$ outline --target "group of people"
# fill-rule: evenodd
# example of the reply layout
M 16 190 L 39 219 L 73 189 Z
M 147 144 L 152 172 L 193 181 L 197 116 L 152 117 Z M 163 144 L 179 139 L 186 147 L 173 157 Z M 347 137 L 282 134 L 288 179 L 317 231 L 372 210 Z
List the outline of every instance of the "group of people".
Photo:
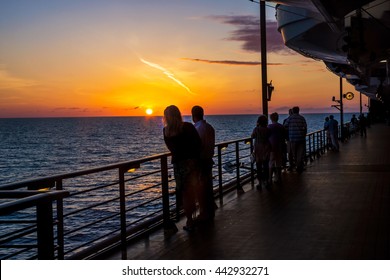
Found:
M 213 220 L 215 209 L 212 176 L 212 171 L 215 140 L 215 131 L 213 127 L 204 120 L 204 111 L 202 107 L 196 105 L 192 109 L 192 119 L 194 123 L 184 122 L 180 111 L 177 106 L 171 105 L 164 110 L 164 126 L 163 133 L 165 142 L 172 155 L 172 162 L 174 169 L 174 173 L 176 184 L 177 202 L 182 204 L 187 221 L 184 229 L 188 231 L 192 231 L 197 223 L 209 222 Z M 196 208 L 196 203 L 199 203 L 199 216 L 195 218 Z
M 324 127 L 323 127 L 326 132 L 327 144 L 332 150 L 338 152 L 339 150 L 339 122 L 335 119 L 333 115 L 329 115 L 331 116 L 326 117 L 324 123 Z M 357 119 L 355 114 L 353 114 L 350 123 L 349 132 L 347 128 L 347 131 L 348 135 L 360 131 L 360 135 L 366 137 L 367 133 L 365 128 L 369 125 L 367 119 L 362 112 Z M 346 128 L 344 128 L 344 132 L 345 130 Z
M 212 172 L 215 141 L 215 130 L 204 118 L 204 109 L 198 105 L 192 108 L 192 119 L 194 124 L 188 122 L 184 122 L 180 111 L 177 106 L 171 105 L 164 110 L 164 126 L 163 133 L 165 142 L 172 155 L 172 161 L 176 185 L 177 201 L 182 204 L 187 221 L 184 230 L 192 231 L 197 223 L 209 222 L 213 220 L 215 208 L 213 188 L 213 177 Z M 303 171 L 304 165 L 307 126 L 305 118 L 299 114 L 299 107 L 293 107 L 289 112 L 288 118 L 284 120 L 283 124 L 279 123 L 279 115 L 275 112 L 270 115 L 271 122 L 269 125 L 266 115 L 258 116 L 257 124 L 252 133 L 254 144 L 253 157 L 256 163 L 258 184 L 258 188 L 271 186 L 273 176 L 275 182 L 280 182 L 282 168 L 286 166 L 287 157 L 289 162 L 289 168 L 292 172 L 294 167 L 299 174 Z M 197 202 L 199 206 L 199 215 L 195 217 Z
M 305 147 L 306 143 L 307 125 L 305 118 L 299 114 L 299 107 L 293 107 L 289 112 L 289 116 L 284 120 L 282 125 L 279 122 L 279 115 L 275 112 L 270 115 L 271 122 L 269 125 L 266 115 L 261 115 L 258 117 L 257 124 L 252 133 L 252 138 L 254 138 L 254 145 L 253 158 L 255 159 L 257 172 L 257 178 L 259 182 L 256 188 L 261 189 L 263 186 L 270 187 L 274 175 L 274 182 L 281 182 L 281 170 L 286 164 L 288 157 L 289 165 L 289 170 L 292 171 L 294 167 L 298 173 L 302 172 L 304 168 Z
M 333 115 L 329 115 L 331 116 L 325 118 L 324 126 L 324 130 L 326 131 L 327 144 L 332 150 L 337 152 L 339 151 L 338 132 L 338 122 L 334 117 Z
M 370 125 L 369 124 L 368 118 L 365 117 L 363 113 L 361 113 L 357 119 L 354 113 L 351 119 L 351 121 L 352 129 L 355 131 L 360 131 L 360 135 L 365 137 L 367 136 L 367 132 L 366 128 Z
M 215 208 L 212 169 L 214 164 L 215 130 L 204 118 L 204 109 L 199 106 L 194 106 L 191 111 L 193 123 L 184 122 L 180 111 L 176 106 L 172 105 L 166 108 L 164 112 L 164 140 L 172 155 L 172 161 L 176 184 L 177 202 L 182 204 L 187 219 L 184 230 L 192 231 L 197 223 L 213 221 Z M 260 115 L 251 136 L 254 140 L 254 146 L 252 157 L 256 164 L 258 184 L 256 188 L 260 189 L 264 186 L 268 188 L 272 182 L 281 182 L 281 174 L 282 168 L 287 167 L 287 160 L 289 172 L 295 170 L 299 173 L 303 172 L 306 146 L 307 123 L 304 117 L 299 113 L 300 109 L 296 106 L 289 110 L 289 116 L 284 120 L 283 124 L 279 123 L 279 115 L 275 112 L 270 115 L 271 124 L 265 115 Z M 339 151 L 338 134 L 338 121 L 331 115 L 325 118 L 324 129 L 327 133 L 328 145 L 335 151 Z M 366 119 L 362 113 L 357 120 L 354 114 L 350 123 L 355 129 L 359 129 L 362 136 L 366 134 Z M 197 202 L 199 206 L 199 215 L 195 217 Z

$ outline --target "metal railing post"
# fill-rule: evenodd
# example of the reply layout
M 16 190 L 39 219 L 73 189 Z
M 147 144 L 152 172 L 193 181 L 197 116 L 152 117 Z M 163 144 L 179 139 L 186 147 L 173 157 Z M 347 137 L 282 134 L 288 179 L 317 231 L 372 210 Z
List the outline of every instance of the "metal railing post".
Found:
M 127 170 L 126 171 L 124 167 L 121 167 L 117 170 L 119 170 L 119 184 L 120 206 L 120 228 L 121 236 L 120 234 L 121 246 L 121 256 L 123 260 L 127 260 L 127 249 L 126 242 L 127 244 L 126 237 L 126 211 L 125 190 L 125 183 L 124 174 Z
M 168 173 L 168 169 L 167 156 L 163 156 L 162 158 L 161 156 L 161 181 L 162 193 L 163 215 L 163 220 L 164 230 L 167 231 L 177 231 L 177 228 L 173 221 L 171 221 L 170 216 L 169 192 Z
M 243 191 L 240 180 L 240 166 L 239 149 L 239 142 L 235 142 L 235 147 L 236 165 L 236 186 L 237 192 L 241 192 Z
M 309 139 L 309 158 L 311 162 L 313 161 L 312 154 L 312 142 L 311 138 L 312 134 L 309 134 L 308 141 Z
M 254 179 L 255 181 L 254 174 L 254 161 L 251 160 L 251 178 L 252 188 L 254 185 Z M 251 138 L 250 143 L 250 155 L 252 154 L 253 150 L 253 142 Z
M 57 237 L 58 255 L 58 259 L 63 261 L 64 257 L 64 233 L 63 212 L 63 200 L 59 198 L 56 202 L 57 206 Z M 62 179 L 58 179 L 56 182 L 56 190 L 63 190 Z
M 223 188 L 222 171 L 222 152 L 221 154 L 222 147 L 220 146 L 218 146 L 218 182 L 219 198 L 221 206 L 223 203 Z
M 53 222 L 53 210 L 51 201 L 46 201 L 41 203 L 37 204 L 36 208 L 37 212 L 37 234 L 38 256 L 39 260 L 54 260 L 54 245 Z

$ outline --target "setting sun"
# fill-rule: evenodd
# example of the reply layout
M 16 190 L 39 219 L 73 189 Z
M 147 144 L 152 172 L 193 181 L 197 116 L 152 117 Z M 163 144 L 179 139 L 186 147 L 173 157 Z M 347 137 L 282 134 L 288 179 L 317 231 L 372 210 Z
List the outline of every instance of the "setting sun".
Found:
M 149 108 L 147 109 L 146 110 L 146 114 L 149 115 L 153 114 L 153 110 Z

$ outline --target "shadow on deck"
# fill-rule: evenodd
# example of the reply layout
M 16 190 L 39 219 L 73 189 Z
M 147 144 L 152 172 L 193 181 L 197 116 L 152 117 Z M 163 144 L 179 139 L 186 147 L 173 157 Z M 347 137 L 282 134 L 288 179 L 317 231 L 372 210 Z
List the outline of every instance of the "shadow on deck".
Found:
M 330 152 L 307 166 L 304 174 L 288 173 L 283 174 L 283 185 L 273 185 L 271 189 L 259 191 L 248 185 L 244 186 L 245 193 L 227 202 L 217 210 L 214 224 L 210 226 L 200 227 L 190 234 L 182 230 L 183 220 L 177 224 L 179 231 L 169 236 L 160 231 L 156 232 L 128 247 L 128 259 L 218 259 L 227 260 L 231 259 L 304 260 L 314 259 L 321 260 L 390 259 L 390 155 L 389 151 L 390 127 L 382 124 L 377 124 L 368 129 L 367 138 L 363 138 L 358 135 L 354 136 L 347 142 L 341 145 L 339 153 Z M 120 259 L 122 254 L 118 253 L 107 257 L 109 259 Z

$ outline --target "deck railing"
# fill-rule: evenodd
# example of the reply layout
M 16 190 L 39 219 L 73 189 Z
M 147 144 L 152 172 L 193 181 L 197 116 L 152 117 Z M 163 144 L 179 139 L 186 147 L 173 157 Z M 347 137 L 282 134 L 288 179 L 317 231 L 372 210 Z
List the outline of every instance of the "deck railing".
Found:
M 0 259 L 84 259 L 93 258 L 112 249 L 121 249 L 123 260 L 128 258 L 126 248 L 129 241 L 155 229 L 162 227 L 167 231 L 176 231 L 175 223 L 180 217 L 181 209 L 176 208 L 177 202 L 173 172 L 169 152 L 148 157 L 101 167 L 0 186 L 0 255 Z M 253 145 L 251 137 L 237 140 L 224 142 L 216 144 L 213 172 L 214 192 L 222 205 L 225 193 L 234 190 L 240 193 L 244 184 L 251 180 L 253 187 L 255 170 L 250 158 Z M 306 158 L 312 160 L 327 150 L 326 135 L 324 131 L 317 131 L 307 135 Z M 42 251 L 45 244 L 47 248 Z
M 30 192 L 54 197 L 51 201 L 53 218 L 48 220 L 55 244 L 51 247 L 53 251 L 50 256 L 56 259 L 76 259 L 91 258 L 109 249 L 120 246 L 122 250 L 122 258 L 127 259 L 126 246 L 129 239 L 134 238 L 146 232 L 162 226 L 167 230 L 175 230 L 174 221 L 179 219 L 180 211 L 176 207 L 175 186 L 169 152 L 131 161 L 70 173 L 0 186 L 0 198 L 3 203 L 0 206 L 0 259 L 41 259 L 37 244 L 40 219 L 36 217 L 38 211 L 34 208 L 40 204 L 26 205 L 14 194 Z M 222 201 L 224 192 L 233 189 L 240 190 L 240 186 L 248 180 L 253 179 L 253 166 L 249 158 L 252 145 L 249 138 L 216 144 L 215 164 L 213 170 L 215 195 Z M 20 206 L 10 212 L 7 203 Z M 66 198 L 53 196 L 56 192 L 67 194 Z

